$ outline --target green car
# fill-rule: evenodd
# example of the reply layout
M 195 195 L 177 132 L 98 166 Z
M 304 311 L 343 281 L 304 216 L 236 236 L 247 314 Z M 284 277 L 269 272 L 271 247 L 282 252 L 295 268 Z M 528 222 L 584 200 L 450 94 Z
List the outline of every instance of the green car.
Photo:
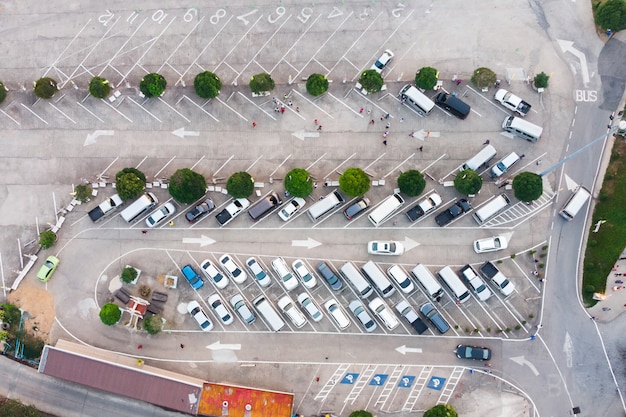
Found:
M 50 278 L 58 266 L 60 261 L 57 257 L 50 255 L 40 269 L 37 274 L 37 278 L 43 282 L 47 282 Z

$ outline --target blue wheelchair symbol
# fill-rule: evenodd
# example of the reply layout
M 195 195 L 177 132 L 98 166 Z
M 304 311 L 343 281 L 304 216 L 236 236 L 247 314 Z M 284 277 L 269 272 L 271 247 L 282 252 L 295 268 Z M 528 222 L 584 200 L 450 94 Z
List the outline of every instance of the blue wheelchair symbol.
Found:
M 373 378 L 370 380 L 369 385 L 372 386 L 378 386 L 383 385 L 388 377 L 388 374 L 375 374 Z
M 433 376 L 430 380 L 427 386 L 429 388 L 435 390 L 441 390 L 443 387 L 446 380 L 446 378 L 444 378 Z
M 343 384 L 354 384 L 354 383 L 357 379 L 359 375 L 358 373 L 347 373 L 341 381 L 340 383 Z
M 414 376 L 403 376 L 398 383 L 398 387 L 401 388 L 411 388 L 413 383 L 414 383 L 416 377 Z

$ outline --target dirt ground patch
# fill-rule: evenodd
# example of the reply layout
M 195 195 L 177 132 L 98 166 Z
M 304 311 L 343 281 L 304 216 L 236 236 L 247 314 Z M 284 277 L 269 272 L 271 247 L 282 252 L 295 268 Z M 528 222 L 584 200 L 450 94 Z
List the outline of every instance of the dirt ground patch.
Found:
M 47 342 L 55 317 L 54 300 L 51 294 L 44 289 L 38 286 L 38 283 L 33 283 L 28 280 L 24 280 L 16 291 L 9 293 L 7 301 L 26 312 L 24 318 L 25 318 L 24 329 L 25 331 L 38 337 Z

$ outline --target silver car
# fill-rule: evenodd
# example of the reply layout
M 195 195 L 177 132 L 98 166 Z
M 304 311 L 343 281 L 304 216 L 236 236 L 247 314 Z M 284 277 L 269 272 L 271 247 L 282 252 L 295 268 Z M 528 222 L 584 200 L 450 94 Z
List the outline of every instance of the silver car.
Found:
M 377 324 L 369 314 L 365 308 L 362 302 L 358 300 L 354 300 L 349 304 L 349 308 L 355 316 L 361 323 L 367 332 L 373 332 L 377 328 Z
M 254 323 L 256 318 L 253 312 L 240 294 L 236 294 L 230 299 L 230 303 L 232 307 L 237 313 L 245 323 L 250 324 Z

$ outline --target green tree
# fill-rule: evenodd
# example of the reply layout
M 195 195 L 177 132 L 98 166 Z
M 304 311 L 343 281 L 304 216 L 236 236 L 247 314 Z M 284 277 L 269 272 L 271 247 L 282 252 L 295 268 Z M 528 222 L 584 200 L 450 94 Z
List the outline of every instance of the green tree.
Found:
M 222 87 L 222 83 L 219 77 L 215 74 L 209 71 L 205 71 L 197 75 L 194 80 L 194 88 L 197 95 L 202 98 L 206 99 L 210 99 L 214 98 L 218 96 Z
M 110 94 L 111 88 L 109 81 L 102 77 L 94 76 L 90 82 L 89 87 L 89 91 L 91 95 L 97 98 L 104 99 Z
M 140 86 L 140 91 L 147 97 L 158 97 L 162 95 L 166 88 L 167 83 L 165 79 L 162 75 L 155 73 L 150 73 L 145 76 L 141 79 Z
M 542 177 L 540 175 L 530 172 L 522 172 L 516 176 L 513 180 L 512 186 L 514 190 L 515 197 L 524 202 L 529 202 L 537 199 L 542 195 L 543 191 Z
M 85 203 L 89 201 L 92 195 L 92 189 L 89 185 L 85 184 L 79 184 L 74 188 L 75 196 L 76 200 L 80 201 L 81 203 Z
M 129 267 L 125 267 L 127 268 L 124 268 L 121 274 L 120 279 L 125 283 L 130 283 L 136 279 L 138 274 L 137 270 L 135 268 Z
M 348 195 L 352 197 L 356 197 L 364 195 L 369 190 L 371 183 L 368 175 L 360 168 L 349 168 L 339 177 L 339 185 L 341 190 Z
M 372 413 L 369 412 L 364 410 L 358 410 L 350 413 L 349 417 L 373 417 Z
M 178 203 L 188 204 L 197 200 L 206 193 L 206 181 L 204 176 L 187 168 L 177 170 L 170 178 L 169 187 L 170 194 Z
M 313 96 L 318 96 L 324 93 L 328 90 L 329 84 L 327 77 L 321 74 L 314 73 L 309 76 L 306 83 L 306 89 L 309 94 Z
M 300 197 L 304 198 L 308 196 L 312 193 L 313 189 L 313 180 L 308 172 L 304 169 L 299 168 L 295 168 L 288 172 L 285 178 L 284 183 L 286 191 L 295 197 Z
M 226 186 L 228 192 L 232 197 L 237 198 L 245 198 L 249 196 L 253 193 L 254 187 L 254 181 L 250 174 L 242 171 L 233 174 L 228 178 Z
M 543 72 L 541 72 L 534 77 L 533 83 L 536 88 L 547 88 L 548 84 L 549 76 Z
M 53 79 L 48 77 L 44 77 L 37 80 L 34 84 L 34 92 L 37 97 L 45 99 L 49 99 L 53 97 L 57 90 L 57 82 Z
M 401 192 L 408 196 L 413 197 L 417 196 L 422 193 L 426 185 L 426 182 L 422 173 L 416 170 L 409 170 L 400 174 L 398 178 L 398 186 Z
M 108 326 L 111 326 L 119 322 L 122 313 L 120 309 L 116 304 L 112 303 L 106 303 L 102 308 L 99 314 L 102 323 Z
M 0 417 L 42 417 L 42 413 L 32 405 L 27 405 L 23 404 L 18 400 L 11 399 L 7 399 L 4 403 L 0 408 Z
M 454 181 L 454 185 L 457 190 L 462 194 L 467 195 L 472 195 L 477 193 L 481 189 L 483 180 L 481 176 L 471 169 L 467 169 L 462 171 L 455 177 Z
M 614 32 L 617 32 L 626 28 L 626 2 L 623 0 L 609 0 L 603 3 L 596 3 L 595 7 L 595 22 L 604 30 L 610 29 Z
M 0 84 L 0 103 L 2 103 L 5 99 L 7 95 L 7 92 L 5 87 L 3 83 L 1 81 Z
M 261 73 L 255 75 L 251 78 L 250 85 L 251 91 L 256 94 L 260 94 L 259 93 L 273 90 L 275 86 L 275 82 L 268 73 Z
M 39 236 L 39 243 L 42 248 L 43 249 L 47 249 L 53 246 L 56 241 L 57 237 L 55 233 L 50 230 L 46 230 L 46 231 L 41 232 Z
M 149 334 L 153 335 L 157 334 L 162 331 L 163 322 L 160 315 L 151 314 L 144 318 L 143 323 L 143 327 Z
M 144 173 L 136 168 L 128 167 L 117 172 L 115 176 L 117 182 L 121 176 L 128 173 L 131 173 L 135 175 L 139 178 L 144 182 L 146 182 L 146 178 Z
M 138 176 L 133 173 L 127 173 L 122 175 L 117 179 L 116 184 L 116 189 L 119 195 L 122 200 L 128 200 L 133 199 L 139 196 L 143 191 L 145 187 L 145 181 L 142 181 Z
M 359 82 L 365 90 L 369 93 L 375 93 L 381 91 L 384 81 L 381 75 L 375 70 L 370 69 L 363 72 L 360 77 Z
M 436 85 L 438 78 L 438 72 L 435 68 L 429 67 L 422 67 L 417 73 L 415 77 L 415 83 L 417 87 L 422 89 L 427 90 L 433 89 Z
M 478 88 L 484 88 L 489 87 L 495 84 L 497 77 L 493 71 L 488 68 L 482 67 L 476 69 L 473 74 L 471 78 L 471 82 Z
M 427 410 L 422 417 L 458 417 L 458 413 L 451 405 L 447 404 L 439 404 Z

